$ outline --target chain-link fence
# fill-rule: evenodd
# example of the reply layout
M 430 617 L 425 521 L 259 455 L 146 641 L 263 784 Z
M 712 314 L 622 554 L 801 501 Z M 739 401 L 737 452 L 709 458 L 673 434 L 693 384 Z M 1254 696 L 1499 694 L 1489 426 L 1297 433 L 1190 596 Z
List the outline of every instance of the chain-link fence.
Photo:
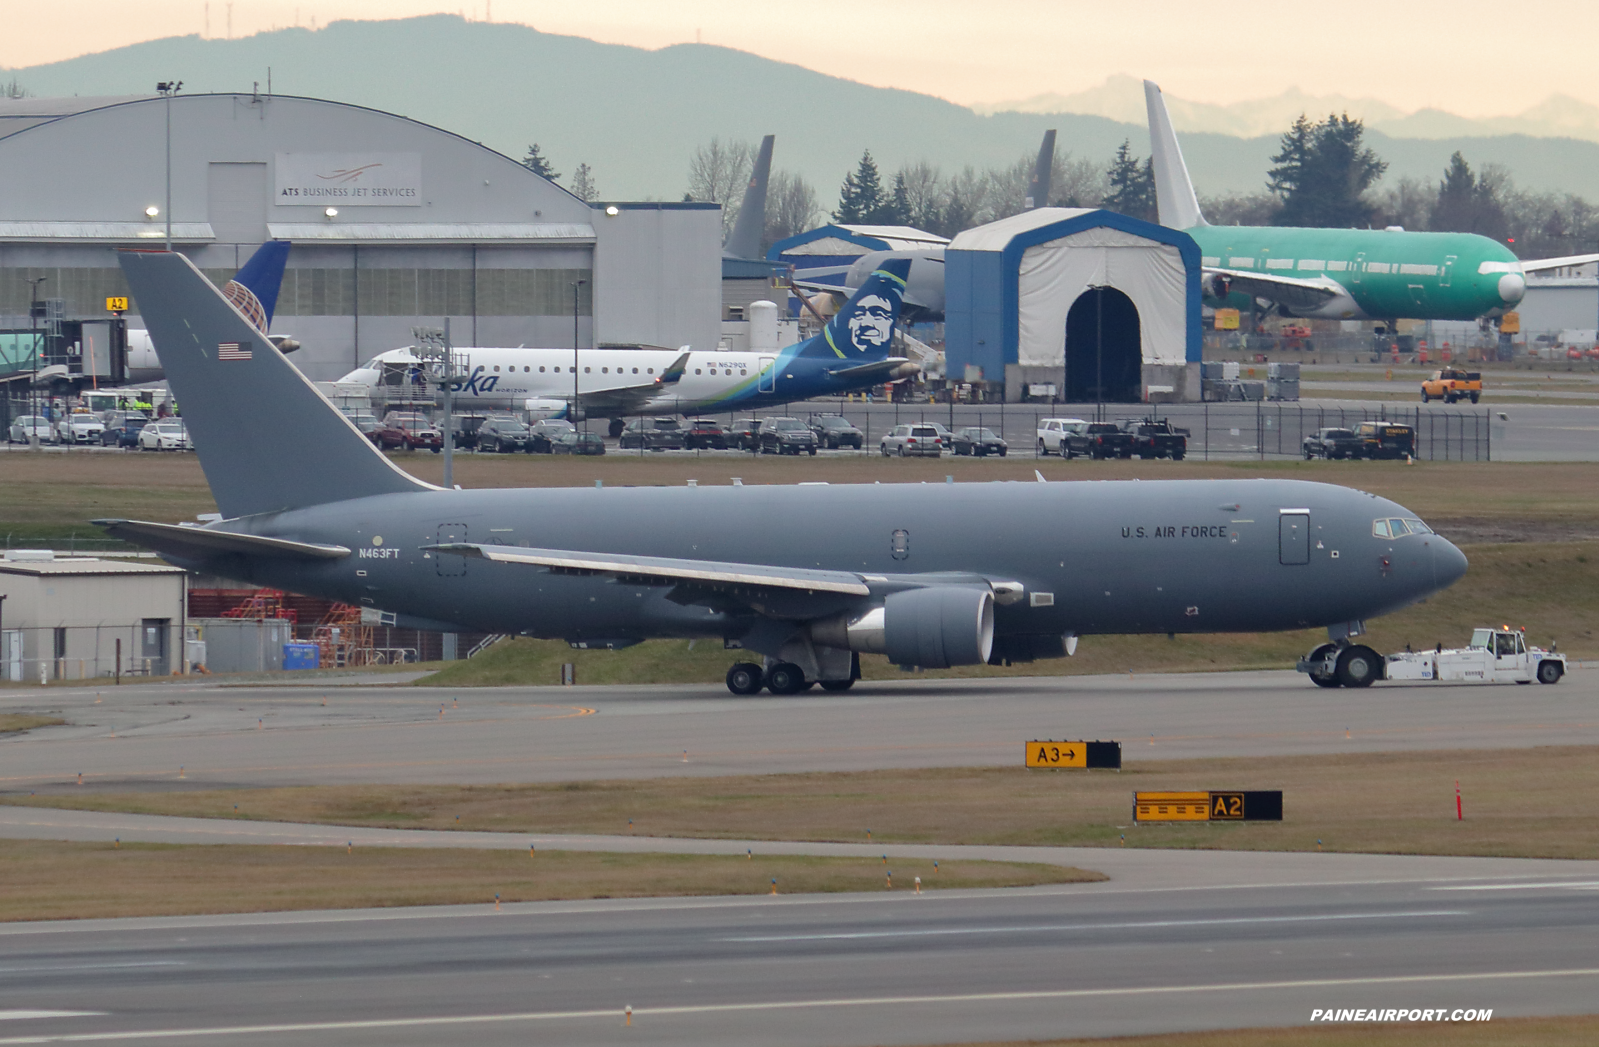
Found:
M 0 682 L 48 683 L 53 681 L 114 679 L 120 676 L 166 675 L 181 668 L 177 630 L 171 621 L 163 619 L 123 625 L 4 628 L 0 633 Z

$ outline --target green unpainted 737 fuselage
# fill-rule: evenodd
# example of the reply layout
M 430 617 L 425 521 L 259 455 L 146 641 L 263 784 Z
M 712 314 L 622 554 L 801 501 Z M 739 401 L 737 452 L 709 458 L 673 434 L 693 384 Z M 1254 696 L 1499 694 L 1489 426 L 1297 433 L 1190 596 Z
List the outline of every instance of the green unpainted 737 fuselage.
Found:
M 1519 303 L 1526 286 L 1520 263 L 1508 248 L 1494 240 L 1473 234 L 1385 230 L 1286 228 L 1201 225 L 1186 230 L 1200 246 L 1205 268 L 1305 280 L 1324 279 L 1338 284 L 1344 292 L 1315 307 L 1293 310 L 1300 315 L 1342 319 L 1395 318 L 1466 320 L 1498 315 Z M 1207 280 L 1207 304 L 1219 305 L 1228 281 L 1224 278 Z

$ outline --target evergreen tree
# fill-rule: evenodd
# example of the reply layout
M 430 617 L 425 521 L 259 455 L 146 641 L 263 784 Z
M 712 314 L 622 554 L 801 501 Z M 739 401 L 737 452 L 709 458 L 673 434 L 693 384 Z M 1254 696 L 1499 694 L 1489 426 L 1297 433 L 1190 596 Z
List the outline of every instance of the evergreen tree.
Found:
M 1503 203 L 1498 199 L 1499 183 L 1493 179 L 1476 175 L 1458 150 L 1452 155 L 1449 166 L 1439 186 L 1437 198 L 1432 211 L 1430 226 L 1435 231 L 1471 232 L 1502 240 L 1507 233 L 1507 224 Z M 1552 217 L 1559 221 L 1559 211 L 1555 210 Z
M 580 199 L 586 202 L 592 202 L 596 197 L 596 190 L 590 167 L 585 163 L 581 163 L 574 173 L 570 191 Z
M 1130 142 L 1125 139 L 1118 149 L 1106 176 L 1109 189 L 1101 205 L 1105 208 L 1127 216 L 1149 221 L 1155 221 L 1157 211 L 1152 158 L 1142 162 L 1130 152 Z
M 896 174 L 892 196 L 888 204 L 879 216 L 873 219 L 873 224 L 892 225 L 909 225 L 911 205 L 907 183 L 903 172 Z
M 1268 187 L 1283 198 L 1283 209 L 1278 219 L 1282 225 L 1320 227 L 1354 227 L 1370 223 L 1377 209 L 1362 196 L 1389 166 L 1363 144 L 1364 122 L 1345 116 L 1330 115 L 1322 123 L 1312 123 L 1302 115 L 1282 138 L 1280 152 L 1271 158 L 1275 166 L 1269 172 Z
M 559 173 L 555 171 L 547 159 L 542 155 L 538 144 L 534 143 L 529 146 L 527 153 L 521 162 L 524 166 L 537 175 L 551 181 L 555 181 L 561 177 Z
M 847 175 L 841 189 L 839 209 L 834 212 L 834 219 L 840 223 L 873 224 L 885 205 L 884 193 L 878 168 L 868 149 L 864 152 L 854 173 Z

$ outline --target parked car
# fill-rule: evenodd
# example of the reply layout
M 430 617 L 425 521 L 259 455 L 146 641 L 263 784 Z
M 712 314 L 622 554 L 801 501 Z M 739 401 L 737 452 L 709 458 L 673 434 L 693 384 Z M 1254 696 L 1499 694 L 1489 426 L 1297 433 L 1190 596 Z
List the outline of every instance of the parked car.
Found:
M 812 414 L 808 420 L 808 425 L 816 435 L 821 446 L 831 449 L 838 449 L 849 447 L 859 450 L 863 447 L 864 433 L 841 415 L 833 415 Z
M 778 417 L 764 420 L 758 438 L 759 452 L 763 454 L 797 454 L 807 453 L 814 456 L 818 448 L 817 435 L 798 418 Z
M 138 447 L 142 450 L 186 450 L 192 447 L 185 424 L 179 419 L 164 419 L 144 425 L 140 431 L 137 439 Z
M 122 448 L 136 448 L 139 431 L 148 423 L 148 419 L 142 412 L 122 411 L 110 411 L 103 418 L 105 427 L 101 435 L 101 446 L 114 446 Z
M 1134 437 L 1113 423 L 1105 422 L 1083 423 L 1081 429 L 1074 428 L 1068 431 L 1062 444 L 1062 455 L 1069 460 L 1080 455 L 1086 455 L 1096 459 L 1115 457 L 1131 458 Z
M 540 420 L 530 427 L 528 441 L 528 452 L 533 453 L 553 453 L 553 442 L 567 433 L 575 431 L 573 423 L 565 419 L 547 418 Z
M 85 443 L 99 443 L 105 428 L 104 424 L 99 416 L 85 411 L 75 411 L 57 425 L 58 435 L 62 442 L 78 444 Z
M 552 453 L 557 454 L 588 455 L 602 455 L 607 452 L 603 437 L 599 433 L 587 431 L 582 432 L 572 429 L 552 437 Z
M 376 416 L 368 412 L 346 412 L 346 416 L 359 431 L 370 439 L 371 433 L 379 427 L 380 423 Z
M 1144 459 L 1167 458 L 1182 460 L 1186 454 L 1189 430 L 1172 426 L 1167 419 L 1147 418 L 1128 422 L 1125 428 L 1132 438 L 1132 452 Z
M 1322 428 L 1306 436 L 1302 442 L 1303 453 L 1306 460 L 1318 457 L 1329 459 L 1354 458 L 1359 456 L 1361 448 L 1360 441 L 1352 430 L 1345 428 Z
M 743 450 L 754 451 L 758 446 L 758 436 L 761 425 L 761 420 L 757 418 L 743 418 L 736 421 L 730 425 L 726 431 L 728 441 L 730 446 Z
M 620 449 L 645 449 L 654 451 L 677 450 L 684 448 L 684 433 L 677 419 L 673 417 L 662 416 L 651 418 L 636 418 L 628 423 L 618 439 Z
M 880 442 L 880 453 L 885 457 L 896 455 L 903 457 L 916 455 L 941 457 L 943 449 L 943 442 L 936 429 L 931 424 L 912 423 L 895 426 Z
M 684 444 L 687 449 L 715 449 L 720 450 L 729 448 L 728 435 L 718 420 L 706 418 L 688 419 L 684 427 Z
M 965 427 L 956 431 L 950 445 L 951 452 L 957 455 L 978 456 L 996 455 L 1006 456 L 1008 452 L 1008 443 L 987 427 Z
M 14 420 L 8 431 L 8 443 L 26 443 L 33 441 L 43 444 L 56 444 L 58 440 L 56 429 L 50 421 L 42 416 L 30 415 L 23 415 Z
M 442 433 L 420 412 L 406 412 L 390 411 L 384 418 L 381 424 L 368 436 L 383 450 L 396 449 L 412 450 L 418 448 L 427 448 L 437 453 L 442 450 Z
M 451 423 L 453 446 L 460 450 L 474 450 L 478 448 L 478 435 L 480 427 L 487 421 L 487 416 L 470 414 L 452 416 Z
M 517 419 L 509 417 L 491 417 L 484 420 L 477 430 L 475 436 L 475 445 L 478 450 L 505 453 L 518 451 L 531 452 L 529 427 Z
M 1088 423 L 1082 419 L 1068 418 L 1052 418 L 1040 420 L 1037 427 L 1037 453 L 1041 456 L 1052 454 L 1067 455 L 1062 442 L 1069 432 L 1081 433 Z
M 1412 426 L 1381 421 L 1368 421 L 1357 424 L 1355 435 L 1359 445 L 1359 457 L 1374 459 L 1398 459 L 1415 455 L 1415 430 Z

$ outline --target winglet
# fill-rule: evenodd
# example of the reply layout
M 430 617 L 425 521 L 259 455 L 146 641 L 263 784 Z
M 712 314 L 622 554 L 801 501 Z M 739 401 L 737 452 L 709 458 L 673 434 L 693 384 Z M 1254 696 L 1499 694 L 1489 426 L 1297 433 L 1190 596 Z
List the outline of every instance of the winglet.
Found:
M 1208 225 L 1201 213 L 1195 192 L 1159 87 L 1147 79 L 1144 84 L 1157 197 L 1158 216 L 1161 225 L 1180 230 Z
M 690 352 L 684 352 L 670 365 L 662 371 L 661 375 L 657 379 L 657 385 L 675 384 L 685 375 L 690 359 Z

